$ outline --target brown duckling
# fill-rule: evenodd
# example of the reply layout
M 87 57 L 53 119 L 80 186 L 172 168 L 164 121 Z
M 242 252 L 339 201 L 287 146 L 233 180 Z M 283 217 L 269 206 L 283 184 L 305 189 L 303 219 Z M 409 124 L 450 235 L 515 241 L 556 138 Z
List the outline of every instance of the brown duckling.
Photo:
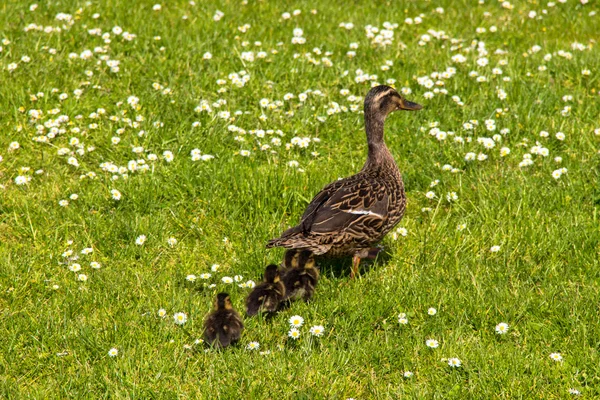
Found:
M 315 288 L 319 277 L 319 273 L 315 265 L 314 255 L 310 251 L 304 250 L 300 251 L 288 250 L 285 256 L 285 264 L 288 268 L 284 273 L 282 279 L 286 289 L 284 300 L 293 300 L 301 298 L 308 302 L 314 294 Z
M 256 286 L 246 299 L 247 313 L 248 316 L 256 315 L 259 311 L 272 313 L 276 312 L 285 294 L 285 287 L 281 281 L 278 267 L 273 264 L 266 266 L 264 278 L 264 282 Z
M 215 303 L 215 310 L 208 315 L 204 322 L 204 336 L 205 342 L 214 347 L 225 347 L 239 340 L 244 327 L 242 320 L 239 314 L 233 309 L 229 295 L 226 293 L 218 293 Z

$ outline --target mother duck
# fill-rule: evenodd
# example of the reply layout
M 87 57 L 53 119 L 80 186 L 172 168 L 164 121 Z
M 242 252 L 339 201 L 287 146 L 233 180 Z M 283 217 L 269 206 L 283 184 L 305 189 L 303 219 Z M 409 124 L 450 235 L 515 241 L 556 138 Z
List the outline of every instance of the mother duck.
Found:
M 368 147 L 368 156 L 365 164 L 360 172 L 352 176 L 328 184 L 313 198 L 302 216 L 299 224 L 287 230 L 279 237 L 268 242 L 267 248 L 276 247 L 299 250 L 308 250 L 317 255 L 336 257 L 353 256 L 352 279 L 357 272 L 361 259 L 375 256 L 380 249 L 374 247 L 403 217 L 406 204 L 405 190 L 400 172 L 384 140 L 384 122 L 389 113 L 399 110 L 420 110 L 422 106 L 404 99 L 396 90 L 389 86 L 381 85 L 373 88 L 368 92 L 364 102 L 364 116 Z

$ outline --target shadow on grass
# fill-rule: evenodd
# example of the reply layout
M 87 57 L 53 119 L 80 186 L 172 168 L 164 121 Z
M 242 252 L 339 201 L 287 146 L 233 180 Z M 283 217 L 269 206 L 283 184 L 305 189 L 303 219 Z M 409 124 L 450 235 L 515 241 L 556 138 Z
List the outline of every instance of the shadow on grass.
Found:
M 323 257 L 317 257 L 317 265 L 322 276 L 327 276 L 333 278 L 349 278 L 352 267 L 352 257 L 333 258 Z M 393 256 L 391 252 L 385 249 L 379 253 L 375 259 L 362 259 L 359 268 L 359 275 L 367 274 L 374 268 L 379 265 L 386 265 Z

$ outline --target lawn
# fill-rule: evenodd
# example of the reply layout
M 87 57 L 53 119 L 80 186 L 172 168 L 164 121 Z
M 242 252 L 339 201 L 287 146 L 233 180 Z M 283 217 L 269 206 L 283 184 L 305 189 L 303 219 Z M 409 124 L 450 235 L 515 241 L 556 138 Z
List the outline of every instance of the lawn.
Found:
M 29 2 L 10 0 L 0 3 L 0 395 L 3 399 L 91 398 L 320 399 L 525 399 L 600 398 L 600 96 L 599 5 L 595 0 L 519 1 L 470 0 L 341 2 L 325 1 L 166 1 L 72 0 Z M 202 344 L 203 322 L 218 292 L 227 291 L 240 313 L 253 283 L 260 283 L 266 264 L 282 262 L 283 249 L 265 249 L 265 244 L 298 221 L 310 199 L 327 183 L 359 171 L 367 154 L 362 111 L 363 96 L 376 84 L 391 84 L 408 99 L 423 105 L 423 111 L 391 113 L 386 123 L 386 141 L 403 175 L 408 199 L 406 216 L 381 244 L 386 248 L 376 261 L 362 263 L 358 279 L 349 279 L 351 259 L 318 261 L 321 277 L 312 303 L 297 302 L 270 319 L 263 316 L 244 319 L 246 328 L 238 345 L 219 351 Z M 303 317 L 299 339 L 288 337 L 291 316 Z M 323 326 L 321 337 L 310 333 L 313 326 Z M 185 313 L 184 324 L 175 323 L 176 313 Z

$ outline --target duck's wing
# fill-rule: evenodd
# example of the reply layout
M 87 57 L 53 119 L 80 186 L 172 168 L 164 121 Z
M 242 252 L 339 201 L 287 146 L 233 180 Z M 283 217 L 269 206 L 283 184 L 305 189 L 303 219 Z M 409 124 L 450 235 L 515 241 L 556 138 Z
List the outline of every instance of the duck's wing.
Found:
M 383 226 L 388 216 L 389 198 L 386 186 L 379 181 L 363 176 L 358 177 L 352 177 L 330 184 L 314 198 L 305 212 L 299 225 L 305 234 L 332 234 L 343 231 L 352 234 L 353 231 L 358 234 L 362 233 L 363 228 L 368 229 L 378 229 Z

